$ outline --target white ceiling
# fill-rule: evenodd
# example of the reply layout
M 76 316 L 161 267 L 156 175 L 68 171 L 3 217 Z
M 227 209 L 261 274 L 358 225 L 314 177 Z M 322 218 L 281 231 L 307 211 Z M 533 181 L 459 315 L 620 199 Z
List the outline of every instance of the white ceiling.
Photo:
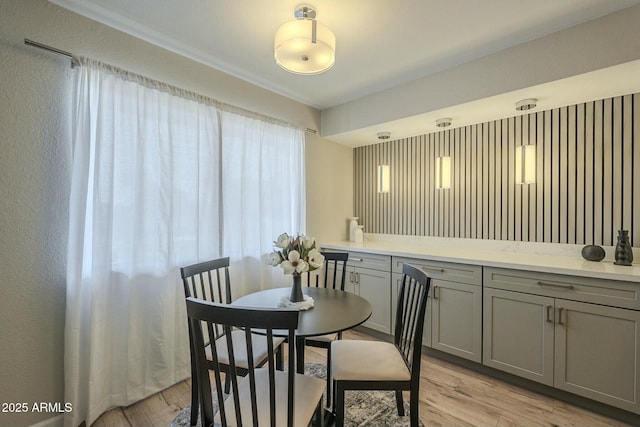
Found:
M 318 11 L 317 19 L 332 29 L 336 36 L 336 65 L 321 75 L 305 76 L 291 74 L 278 67 L 273 59 L 273 36 L 280 25 L 292 19 L 294 10 L 301 0 L 49 0 L 54 3 L 125 32 L 310 106 L 325 109 L 431 74 L 599 17 L 636 4 L 640 4 L 639 0 L 308 0 Z

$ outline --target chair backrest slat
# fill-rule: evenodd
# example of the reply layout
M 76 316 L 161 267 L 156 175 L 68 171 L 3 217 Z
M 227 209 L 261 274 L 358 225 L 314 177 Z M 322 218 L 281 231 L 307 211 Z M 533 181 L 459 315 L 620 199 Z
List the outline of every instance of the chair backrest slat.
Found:
M 260 402 L 268 399 L 270 426 L 276 427 L 276 409 L 277 399 L 283 398 L 276 395 L 276 374 L 274 363 L 270 362 L 267 367 L 269 396 L 258 395 L 257 387 L 260 380 L 253 362 L 254 344 L 252 337 L 257 331 L 264 335 L 267 343 L 268 360 L 275 361 L 275 347 L 273 343 L 273 333 L 275 329 L 288 331 L 289 342 L 295 342 L 295 333 L 298 323 L 298 311 L 294 309 L 265 309 L 234 306 L 187 297 L 187 312 L 194 337 L 192 344 L 195 356 L 201 406 L 202 425 L 211 425 L 216 418 L 211 400 L 205 397 L 211 395 L 211 386 L 209 368 L 206 357 L 204 331 L 214 324 L 224 326 L 230 370 L 232 399 L 225 404 L 225 397 L 222 393 L 223 387 L 222 371 L 219 367 L 218 345 L 210 345 L 211 354 L 216 368 L 212 370 L 219 404 L 219 421 L 223 426 L 228 424 L 241 425 L 245 424 L 258 425 L 258 420 L 263 417 L 258 409 Z M 288 386 L 287 399 L 287 426 L 293 426 L 295 359 L 295 346 L 289 344 L 287 382 Z M 246 352 L 249 370 L 247 378 L 240 377 L 236 369 L 238 362 L 236 358 L 239 354 L 239 348 L 234 348 L 232 337 L 232 330 L 242 330 L 242 339 L 234 341 L 236 346 L 243 345 Z M 250 396 L 246 399 L 241 399 L 239 390 L 244 388 L 248 385 Z M 233 403 L 234 411 L 225 411 L 225 406 Z M 229 417 L 235 417 L 232 423 Z
M 187 266 L 180 269 L 185 296 L 186 298 L 191 297 L 214 302 L 229 303 L 232 301 L 231 294 L 231 288 L 229 272 L 229 257 L 226 257 L 217 259 L 205 261 Z M 222 329 L 218 325 L 214 325 L 211 328 L 207 328 L 209 339 L 213 341 L 223 335 Z M 224 280 L 221 280 L 220 270 L 224 270 Z
M 270 419 L 270 426 L 274 427 L 276 423 L 276 398 L 275 375 L 275 367 L 273 363 L 270 363 L 268 367 L 269 383 L 269 397 Z M 267 332 L 267 345 L 269 354 L 273 353 L 273 332 L 270 328 Z
M 288 354 L 289 360 L 289 364 L 288 368 L 291 373 L 295 368 L 293 361 L 295 358 L 295 353 L 294 348 L 297 346 L 289 344 L 288 346 L 289 348 Z M 288 408 L 294 408 L 295 403 L 294 401 L 295 397 L 295 393 L 288 393 Z M 288 410 L 287 417 L 287 426 L 293 426 L 293 417 L 294 415 L 293 410 Z M 288 343 L 295 343 L 295 329 L 289 329 L 288 334 Z M 289 375 L 287 379 L 288 385 L 288 390 L 294 390 L 294 375 Z M 275 424 L 270 427 L 276 427 Z
M 396 324 L 394 336 L 394 343 L 403 357 L 407 365 L 412 371 L 412 378 L 419 378 L 420 360 L 421 351 L 413 351 L 417 348 L 420 349 L 422 345 L 422 338 L 426 308 L 431 280 L 422 270 L 408 264 L 403 264 L 403 276 L 399 293 L 396 316 Z
M 321 251 L 321 253 L 324 257 L 323 271 L 318 273 L 310 272 L 307 275 L 308 286 L 316 285 L 314 287 L 320 287 L 320 276 L 323 275 L 322 285 L 324 288 L 344 290 L 346 274 L 346 266 L 349 254 L 348 252 L 337 252 Z M 338 272 L 342 272 L 338 278 Z
M 180 269 L 185 295 L 185 297 L 193 297 L 214 302 L 227 303 L 231 303 L 232 299 L 229 271 L 229 258 L 226 257 L 217 259 L 201 262 Z M 225 271 L 221 276 L 221 270 Z

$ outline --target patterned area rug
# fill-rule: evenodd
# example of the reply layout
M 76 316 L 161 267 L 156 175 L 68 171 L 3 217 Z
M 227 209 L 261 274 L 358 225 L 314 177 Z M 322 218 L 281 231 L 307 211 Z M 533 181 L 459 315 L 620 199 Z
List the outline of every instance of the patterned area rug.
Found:
M 345 426 L 352 427 L 394 427 L 409 426 L 409 412 L 408 403 L 405 401 L 405 417 L 400 417 L 397 413 L 394 392 L 378 391 L 347 391 L 345 399 L 346 412 L 345 421 Z M 305 363 L 305 374 L 315 376 L 319 378 L 326 379 L 326 369 L 325 365 L 317 363 Z M 190 418 L 190 406 L 187 406 L 174 418 L 169 427 L 188 427 Z M 214 411 L 217 411 L 217 400 L 214 393 Z M 423 427 L 423 424 L 420 420 L 419 425 Z

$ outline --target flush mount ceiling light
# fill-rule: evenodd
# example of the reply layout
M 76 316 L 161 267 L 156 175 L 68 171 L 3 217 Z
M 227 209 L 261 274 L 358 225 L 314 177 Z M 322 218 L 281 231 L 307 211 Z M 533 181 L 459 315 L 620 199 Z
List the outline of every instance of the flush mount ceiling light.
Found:
M 436 126 L 439 127 L 446 127 L 451 126 L 452 122 L 452 119 L 450 118 L 442 118 L 436 120 Z
M 516 103 L 516 110 L 519 111 L 524 111 L 532 109 L 536 107 L 537 103 L 537 99 L 531 98 L 529 99 L 525 99 L 521 100 Z
M 274 49 L 274 57 L 277 64 L 284 69 L 294 74 L 317 74 L 327 71 L 335 64 L 335 35 L 329 28 L 316 21 L 316 9 L 312 6 L 305 3 L 296 7 L 294 14 L 296 19 L 288 22 L 279 27 L 275 34 Z
M 390 132 L 378 132 L 377 134 L 377 138 L 381 140 L 386 140 L 390 138 Z

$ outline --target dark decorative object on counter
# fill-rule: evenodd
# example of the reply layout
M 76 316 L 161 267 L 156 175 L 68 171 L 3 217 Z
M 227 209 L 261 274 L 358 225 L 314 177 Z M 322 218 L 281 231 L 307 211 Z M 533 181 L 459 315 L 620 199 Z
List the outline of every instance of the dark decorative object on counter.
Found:
M 590 261 L 594 261 L 598 262 L 605 258 L 605 252 L 603 248 L 597 245 L 587 245 L 582 248 L 581 253 L 584 259 Z
M 617 244 L 615 248 L 615 260 L 614 264 L 619 265 L 627 266 L 631 266 L 633 261 L 633 252 L 630 243 L 629 239 L 628 230 L 619 230 L 618 235 L 618 240 Z

